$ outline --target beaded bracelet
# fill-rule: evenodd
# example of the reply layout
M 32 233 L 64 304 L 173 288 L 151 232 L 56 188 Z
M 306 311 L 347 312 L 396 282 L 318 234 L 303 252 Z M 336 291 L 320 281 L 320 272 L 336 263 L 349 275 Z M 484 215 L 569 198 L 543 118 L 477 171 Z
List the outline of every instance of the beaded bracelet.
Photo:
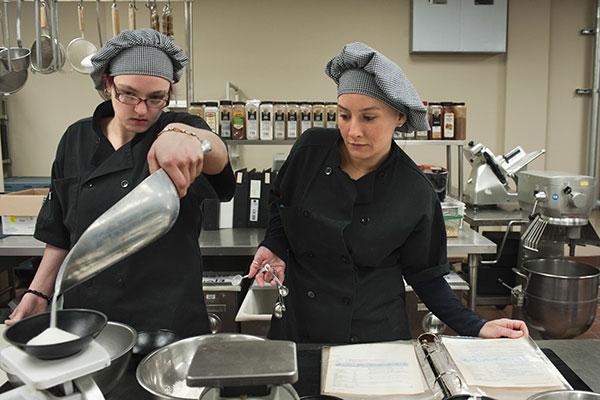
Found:
M 24 293 L 25 294 L 30 293 L 43 299 L 47 301 L 48 304 L 52 303 L 51 302 L 51 297 L 46 295 L 43 293 L 36 290 L 31 289 L 27 289 Z

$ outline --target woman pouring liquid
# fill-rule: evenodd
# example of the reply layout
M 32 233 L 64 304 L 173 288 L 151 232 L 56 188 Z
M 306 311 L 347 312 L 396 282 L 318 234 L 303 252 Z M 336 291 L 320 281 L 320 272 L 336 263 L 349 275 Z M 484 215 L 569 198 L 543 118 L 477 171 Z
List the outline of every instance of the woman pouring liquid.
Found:
M 393 141 L 393 131 L 428 131 L 426 110 L 413 86 L 399 67 L 379 52 L 362 43 L 350 43 L 326 65 L 326 73 L 337 84 L 339 129 L 314 128 L 304 132 L 296 142 L 278 175 L 272 190 L 270 222 L 264 240 L 256 253 L 249 272 L 261 284 L 272 279 L 273 272 L 289 289 L 282 319 L 272 318 L 270 337 L 305 342 L 353 343 L 410 339 L 410 333 L 405 305 L 405 280 L 430 310 L 459 334 L 486 337 L 519 337 L 528 333 L 524 322 L 506 319 L 484 321 L 464 306 L 451 290 L 444 277 L 449 271 L 446 250 L 445 226 L 439 201 L 431 184 L 415 164 Z M 266 272 L 259 272 L 266 263 L 272 267 Z
M 202 261 L 198 241 L 202 217 L 200 205 L 206 197 L 217 197 L 225 201 L 233 196 L 235 184 L 225 145 L 209 128 L 205 121 L 188 113 L 164 112 L 175 84 L 181 77 L 182 69 L 188 60 L 183 51 L 164 35 L 151 29 L 124 31 L 109 41 L 92 59 L 94 69 L 92 76 L 96 89 L 104 91 L 109 99 L 98 106 L 91 117 L 80 120 L 68 127 L 59 143 L 52 169 L 51 188 L 38 217 L 34 237 L 47 244 L 42 260 L 29 289 L 6 324 L 11 324 L 25 317 L 45 311 L 53 289 L 58 270 L 68 251 L 92 222 L 134 188 L 156 169 L 163 168 L 176 186 L 181 197 L 179 215 L 171 230 L 153 243 L 64 294 L 64 308 L 86 308 L 101 311 L 111 320 L 129 324 L 139 331 L 170 330 L 180 337 L 194 336 L 210 332 L 202 288 Z M 209 141 L 213 151 L 204 155 L 201 141 Z

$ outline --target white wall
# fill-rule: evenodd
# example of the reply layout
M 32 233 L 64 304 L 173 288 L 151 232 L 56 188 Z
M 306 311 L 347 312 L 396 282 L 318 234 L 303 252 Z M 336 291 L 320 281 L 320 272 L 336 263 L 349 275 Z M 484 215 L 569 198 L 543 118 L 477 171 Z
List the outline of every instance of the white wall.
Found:
M 575 88 L 589 86 L 593 38 L 578 35 L 580 28 L 593 26 L 594 0 L 510 0 L 508 26 L 508 50 L 506 54 L 445 54 L 437 55 L 409 54 L 410 0 L 306 0 L 301 2 L 290 0 L 226 0 L 216 2 L 196 1 L 194 5 L 194 87 L 196 100 L 223 98 L 225 81 L 233 81 L 250 98 L 281 100 L 335 100 L 335 86 L 323 73 L 325 63 L 347 42 L 361 40 L 378 49 L 402 66 L 425 100 L 466 100 L 468 107 L 468 139 L 482 142 L 496 153 L 506 152 L 519 143 L 527 150 L 546 148 L 548 152 L 543 160 L 536 162 L 536 167 L 584 173 L 588 113 L 590 99 L 573 95 Z M 48 175 L 57 142 L 68 124 L 91 113 L 100 99 L 93 89 L 89 77 L 66 71 L 50 75 L 32 74 L 24 89 L 9 98 L 10 146 L 13 175 Z M 242 149 L 242 161 L 247 167 L 270 167 L 273 152 L 287 152 L 288 146 L 249 146 Z M 65 43 L 77 36 L 76 3 L 60 1 L 61 42 Z M 444 163 L 444 148 L 411 147 L 406 150 L 419 162 Z M 28 2 L 24 5 L 23 42 L 30 45 L 34 37 L 32 4 Z M 93 2 L 86 2 L 87 38 L 97 41 Z M 183 12 L 181 4 L 175 3 L 175 39 L 183 45 Z M 148 11 L 139 0 L 138 26 L 148 26 Z M 108 3 L 104 2 L 103 26 L 105 33 L 109 27 Z M 122 22 L 126 22 L 127 3 L 119 3 Z M 184 98 L 184 85 L 179 84 L 178 97 Z

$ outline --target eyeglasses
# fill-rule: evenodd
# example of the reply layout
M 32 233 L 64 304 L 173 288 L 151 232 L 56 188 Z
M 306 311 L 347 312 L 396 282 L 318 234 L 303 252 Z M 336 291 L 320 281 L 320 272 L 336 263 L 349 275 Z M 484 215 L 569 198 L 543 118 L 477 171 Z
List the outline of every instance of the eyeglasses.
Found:
M 122 93 L 118 90 L 116 85 L 113 85 L 114 90 L 116 99 L 123 104 L 137 106 L 139 103 L 144 102 L 148 108 L 164 108 L 169 102 L 170 98 L 169 94 L 166 98 L 146 98 L 146 99 L 136 96 L 130 94 Z

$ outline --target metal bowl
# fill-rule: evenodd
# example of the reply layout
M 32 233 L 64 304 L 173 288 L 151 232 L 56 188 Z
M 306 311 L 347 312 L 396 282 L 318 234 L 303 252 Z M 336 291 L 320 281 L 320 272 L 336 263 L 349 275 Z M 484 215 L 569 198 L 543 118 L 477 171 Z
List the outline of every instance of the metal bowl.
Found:
M 136 376 L 138 383 L 156 399 L 183 400 L 190 399 L 199 400 L 203 388 L 193 388 L 186 385 L 187 372 L 197 349 L 200 345 L 213 342 L 257 340 L 264 340 L 254 336 L 239 334 L 215 334 L 188 338 L 175 342 L 153 352 L 144 358 L 137 367 Z
M 585 264 L 563 259 L 538 259 L 526 261 L 523 265 L 524 275 L 526 279 L 524 286 L 524 303 L 523 307 L 524 315 L 529 325 L 547 339 L 563 339 L 575 337 L 585 332 L 592 324 L 596 316 L 598 299 L 598 286 L 600 282 L 600 271 L 596 268 Z
M 565 390 L 557 390 L 555 391 L 551 391 L 539 393 L 529 397 L 527 400 L 600 400 L 600 394 L 585 391 Z
M 137 334 L 135 330 L 129 326 L 118 322 L 108 322 L 107 326 L 102 330 L 95 340 L 106 349 L 109 354 L 111 361 L 110 366 L 94 373 L 91 376 L 105 396 L 117 385 L 127 368 L 132 354 L 132 350 L 136 342 Z

